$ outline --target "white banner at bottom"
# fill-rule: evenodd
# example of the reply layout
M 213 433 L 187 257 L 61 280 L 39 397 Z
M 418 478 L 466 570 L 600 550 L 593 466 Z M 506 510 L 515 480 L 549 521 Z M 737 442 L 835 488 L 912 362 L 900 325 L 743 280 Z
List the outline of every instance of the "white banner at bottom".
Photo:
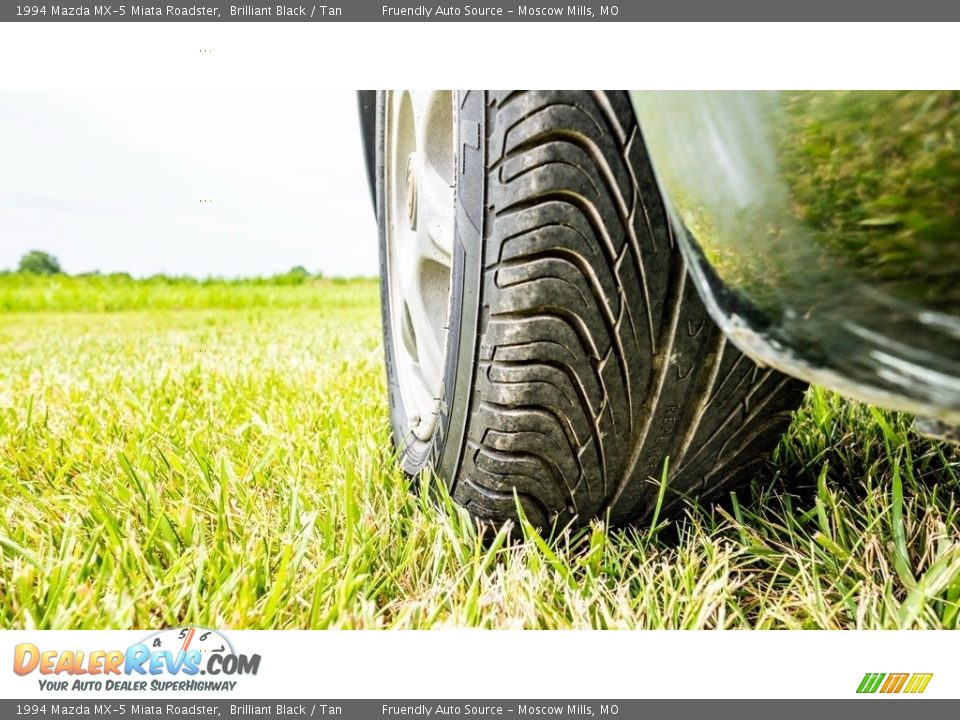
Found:
M 0 631 L 0 697 L 28 699 L 161 698 L 369 698 L 546 697 L 559 698 L 610 697 L 643 699 L 662 698 L 960 698 L 960 677 L 956 649 L 957 635 L 949 631 L 764 631 L 228 631 L 189 626 L 158 631 Z

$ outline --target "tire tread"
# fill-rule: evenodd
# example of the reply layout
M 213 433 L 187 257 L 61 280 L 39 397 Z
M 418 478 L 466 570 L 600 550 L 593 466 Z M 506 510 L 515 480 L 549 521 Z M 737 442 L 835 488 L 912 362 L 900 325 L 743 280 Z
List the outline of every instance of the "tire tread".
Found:
M 715 497 L 740 482 L 777 441 L 802 396 L 803 384 L 757 366 L 730 344 L 710 318 L 691 281 L 667 220 L 627 94 L 620 92 L 513 92 L 489 95 L 487 110 L 487 202 L 479 352 L 467 430 L 467 451 L 452 487 L 453 497 L 480 518 L 501 522 L 516 517 L 515 501 L 535 526 L 582 524 L 605 514 L 615 523 L 638 519 L 652 510 L 663 461 L 670 455 L 669 499 L 672 504 L 685 497 Z

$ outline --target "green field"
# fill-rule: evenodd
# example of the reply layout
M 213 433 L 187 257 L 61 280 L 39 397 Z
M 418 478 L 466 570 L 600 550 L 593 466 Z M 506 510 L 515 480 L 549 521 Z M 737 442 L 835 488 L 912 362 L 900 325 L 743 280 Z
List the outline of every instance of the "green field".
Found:
M 46 279 L 6 275 L 0 286 L 0 628 L 154 628 L 190 623 L 220 628 L 420 628 L 455 625 L 494 628 L 717 628 L 955 628 L 960 610 L 960 537 L 957 500 L 960 461 L 954 448 L 925 441 L 910 430 L 909 418 L 845 401 L 818 389 L 812 389 L 786 437 L 752 489 L 723 508 L 691 509 L 685 517 L 627 530 L 607 530 L 601 525 L 546 540 L 524 527 L 522 542 L 482 532 L 440 492 L 416 496 L 391 462 L 375 282 L 137 282 L 122 278 Z

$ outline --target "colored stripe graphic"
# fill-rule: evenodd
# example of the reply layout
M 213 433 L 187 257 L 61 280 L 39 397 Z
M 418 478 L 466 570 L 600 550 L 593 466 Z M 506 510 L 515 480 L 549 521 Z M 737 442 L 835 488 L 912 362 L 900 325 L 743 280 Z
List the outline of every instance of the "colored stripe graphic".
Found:
M 857 693 L 875 693 L 879 687 L 881 682 L 885 678 L 885 673 L 866 673 L 857 690 Z
M 904 693 L 915 694 L 923 693 L 932 678 L 933 673 L 866 673 L 855 691 L 859 694 L 871 694 L 875 693 L 890 694 Z
M 899 693 L 906 682 L 909 675 L 908 673 L 890 673 L 880 690 L 881 693 Z
M 932 673 L 915 673 L 912 676 L 910 681 L 904 691 L 906 693 L 923 693 L 932 678 Z

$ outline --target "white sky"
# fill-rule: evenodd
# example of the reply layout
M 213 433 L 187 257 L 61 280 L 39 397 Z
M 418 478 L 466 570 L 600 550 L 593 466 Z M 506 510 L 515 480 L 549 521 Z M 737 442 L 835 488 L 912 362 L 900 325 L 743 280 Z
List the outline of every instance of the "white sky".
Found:
M 26 251 L 37 248 L 55 254 L 66 272 L 125 271 L 141 277 L 155 273 L 234 276 L 272 274 L 299 265 L 329 275 L 374 275 L 377 271 L 376 227 L 363 164 L 355 93 L 345 91 L 121 92 L 4 92 L 0 92 L 0 269 L 13 269 Z

